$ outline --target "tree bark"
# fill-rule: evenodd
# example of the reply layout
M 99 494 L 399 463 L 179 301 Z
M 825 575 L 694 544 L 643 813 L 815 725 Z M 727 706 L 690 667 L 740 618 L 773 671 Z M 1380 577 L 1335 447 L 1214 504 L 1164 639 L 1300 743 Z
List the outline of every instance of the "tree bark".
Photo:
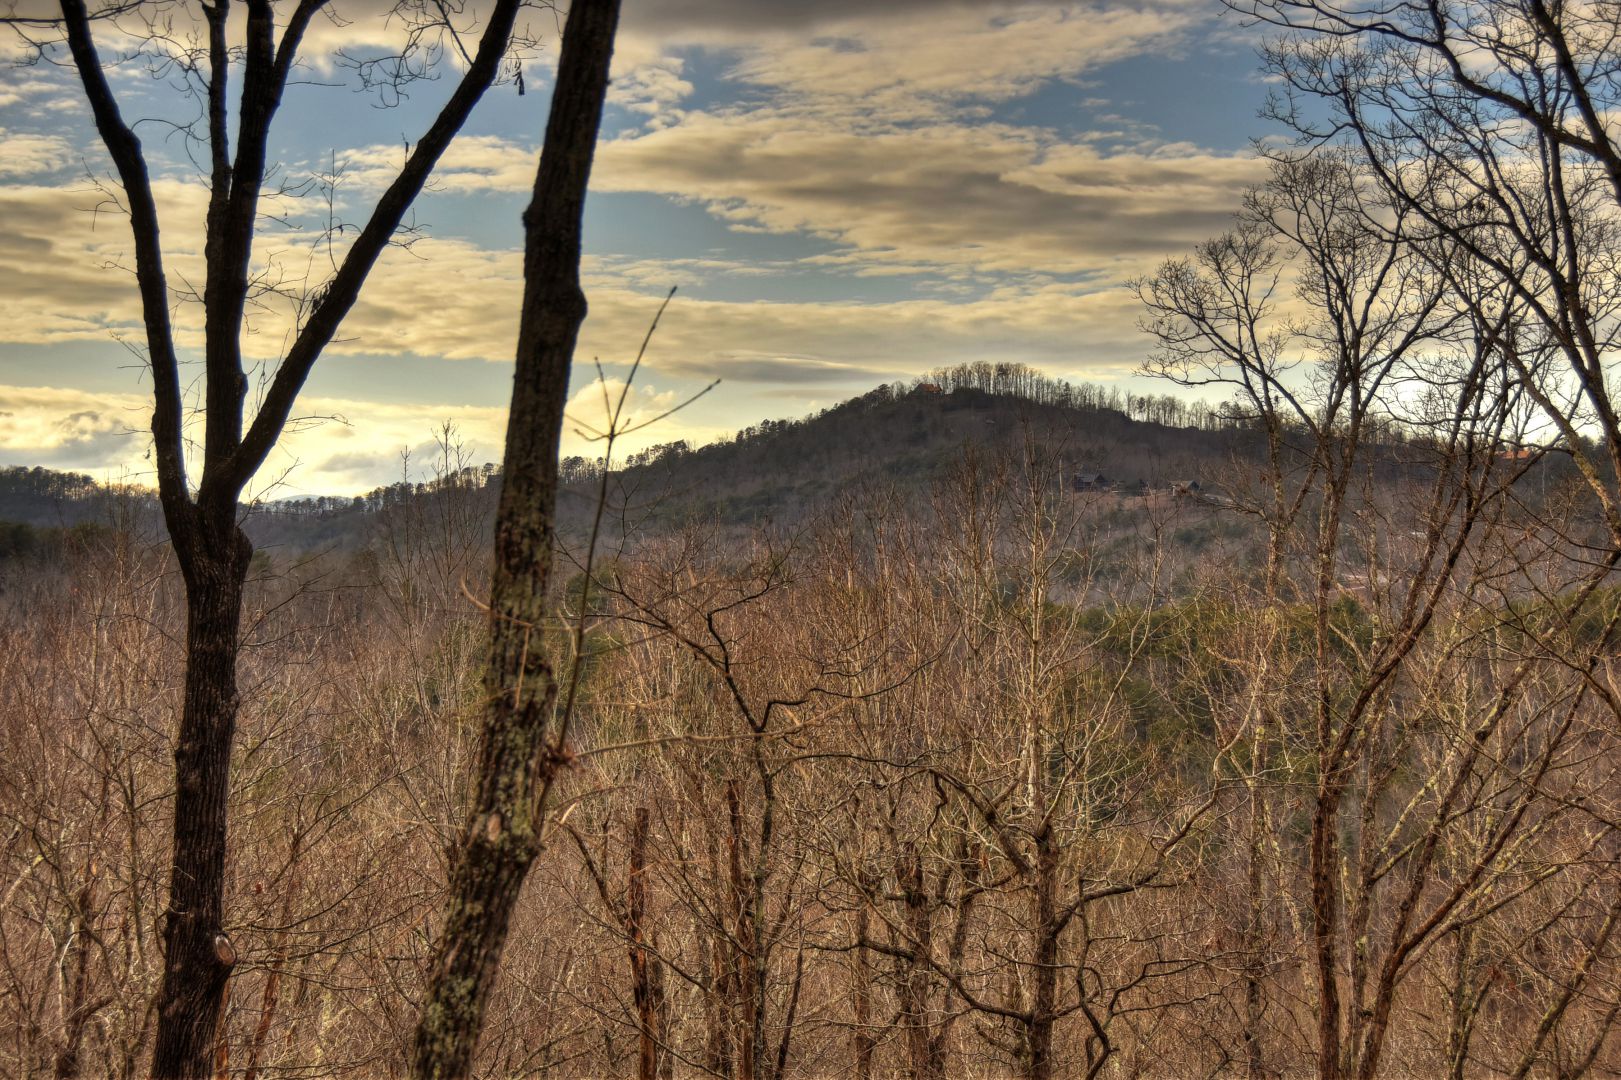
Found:
M 1031 1003 L 1026 1031 L 1024 1073 L 1027 1080 L 1048 1080 L 1052 1075 L 1052 1048 L 1056 1009 L 1059 940 L 1063 927 L 1057 908 L 1056 898 L 1059 870 L 1059 853 L 1050 827 L 1044 825 L 1037 837 L 1036 879 L 1033 900 L 1036 937 Z
M 1267 820 L 1265 795 L 1261 789 L 1262 778 L 1266 775 L 1269 759 L 1267 737 L 1264 728 L 1252 737 L 1252 773 L 1248 779 L 1249 809 L 1246 878 L 1247 907 L 1243 941 L 1244 961 L 1244 1007 L 1242 1037 L 1247 1080 L 1264 1080 L 1268 1076 L 1262 1030 L 1266 1008 L 1265 983 L 1267 967 L 1267 884 L 1264 866 Z
M 863 871 L 860 877 L 862 900 L 856 913 L 855 932 L 856 947 L 854 972 L 852 977 L 853 1023 L 852 1042 L 856 1080 L 872 1080 L 875 1040 L 872 1033 L 872 967 L 867 943 L 870 932 L 870 912 L 867 898 L 876 891 L 877 883 L 873 874 Z
M 1319 991 L 1317 1025 L 1317 1080 L 1338 1080 L 1341 1073 L 1341 1028 L 1337 950 L 1338 903 L 1339 897 L 1337 876 L 1339 860 L 1336 838 L 1338 797 L 1329 780 L 1320 781 L 1317 805 L 1314 812 L 1310 842 L 1310 860 L 1311 912 L 1315 967 Z
M 734 778 L 727 781 L 726 795 L 729 827 L 727 839 L 729 894 L 731 984 L 735 990 L 734 1008 L 738 1019 L 734 1073 L 738 1080 L 756 1080 L 759 1047 L 755 1035 L 760 1026 L 756 1000 L 755 970 L 750 946 L 755 941 L 752 899 L 743 868 L 744 841 L 740 782 Z
M 638 1080 L 657 1080 L 662 1041 L 663 997 L 662 981 L 652 969 L 658 962 L 650 957 L 646 942 L 645 920 L 646 916 L 646 846 L 650 822 L 650 813 L 648 807 L 638 807 L 635 811 L 629 858 L 626 910 L 626 931 L 630 944 L 630 961 L 633 979 L 633 998 L 637 1012 L 639 1036 Z
M 97 884 L 97 873 L 93 862 L 82 869 L 83 883 L 74 898 L 73 920 L 68 929 L 69 936 L 60 967 L 67 977 L 63 1005 L 63 1032 L 53 1063 L 53 1080 L 77 1080 L 81 1073 L 81 1052 L 85 1028 L 101 1004 L 89 999 L 91 945 L 95 935 L 92 912 Z
M 928 964 L 933 953 L 932 932 L 933 913 L 930 909 L 921 856 L 913 843 L 906 842 L 897 858 L 896 878 L 903 905 L 907 950 L 897 988 L 900 1016 L 906 1049 L 909 1075 L 914 1080 L 942 1080 L 945 1073 L 940 1044 L 933 1038 L 929 1005 L 932 977 Z
M 497 520 L 490 606 L 490 660 L 486 680 L 486 706 L 473 805 L 457 845 L 446 906 L 412 1054 L 412 1075 L 420 1080 L 459 1078 L 469 1075 L 514 907 L 540 845 L 546 805 L 557 773 L 565 762 L 566 716 L 551 730 L 557 686 L 541 640 L 548 615 L 560 436 L 574 349 L 587 308 L 578 277 L 584 204 L 605 94 L 620 3 L 616 0 L 575 0 L 568 13 L 549 119 L 531 204 L 525 213 L 525 285 Z
M 710 971 L 704 1001 L 706 1035 L 703 1068 L 710 1075 L 728 1078 L 734 1075 L 735 1013 L 735 994 L 736 973 L 732 958 L 733 952 L 726 927 L 710 928 L 708 956 Z
M 157 999 L 158 1025 L 152 1068 L 155 1077 L 202 1077 L 210 1074 L 227 983 L 237 954 L 222 926 L 231 748 L 238 709 L 236 666 L 244 583 L 252 547 L 233 522 L 225 533 L 208 537 L 206 550 L 181 559 L 187 586 L 187 655 L 181 723 L 175 748 L 176 788 L 169 902 L 163 928 L 165 972 Z

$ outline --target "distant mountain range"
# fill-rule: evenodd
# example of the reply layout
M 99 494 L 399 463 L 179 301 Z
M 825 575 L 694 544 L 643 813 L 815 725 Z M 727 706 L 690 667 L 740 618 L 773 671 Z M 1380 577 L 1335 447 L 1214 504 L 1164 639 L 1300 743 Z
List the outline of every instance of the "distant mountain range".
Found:
M 919 498 L 966 453 L 1019 455 L 1036 446 L 1066 488 L 1129 496 L 1196 482 L 1203 504 L 1225 502 L 1220 493 L 1254 474 L 1262 444 L 1252 428 L 1222 411 L 1168 397 L 1138 396 L 1052 380 L 1020 365 L 983 365 L 944 369 L 911 384 L 890 384 L 802 419 L 763 422 L 738 432 L 732 439 L 696 448 L 677 441 L 634 454 L 607 477 L 614 528 L 657 531 L 696 520 L 724 526 L 802 523 L 848 490 L 885 484 L 901 498 Z M 259 548 L 297 553 L 363 550 L 404 514 L 420 522 L 456 520 L 485 531 L 498 494 L 499 472 L 468 466 L 374 490 L 362 496 L 285 500 L 244 508 L 246 527 Z M 144 527 L 162 535 L 155 495 L 140 488 L 100 486 L 87 476 L 35 468 L 0 468 L 0 556 L 49 543 L 71 528 Z M 561 533 L 576 540 L 589 524 L 603 480 L 600 463 L 573 456 L 562 463 Z

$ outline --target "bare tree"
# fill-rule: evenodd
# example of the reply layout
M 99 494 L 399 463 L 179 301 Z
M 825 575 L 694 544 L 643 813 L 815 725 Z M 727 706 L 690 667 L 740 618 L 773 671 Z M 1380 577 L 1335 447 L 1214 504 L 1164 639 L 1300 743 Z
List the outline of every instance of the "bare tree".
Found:
M 1354 155 L 1405 216 L 1463 302 L 1488 300 L 1502 312 L 1504 296 L 1520 308 L 1499 330 L 1505 354 L 1601 505 L 1613 534 L 1621 541 L 1621 513 L 1607 487 L 1621 471 L 1621 417 L 1604 374 L 1605 357 L 1621 331 L 1621 289 L 1616 270 L 1616 212 L 1621 209 L 1621 143 L 1608 119 L 1621 102 L 1616 5 L 1567 3 L 1562 0 L 1486 0 L 1480 3 L 1379 3 L 1360 0 L 1235 0 L 1230 6 L 1286 32 L 1266 48 L 1265 62 L 1284 88 L 1271 110 L 1307 144 L 1335 143 Z M 1590 429 L 1602 437 L 1596 456 L 1581 436 Z M 1550 351 L 1562 360 L 1562 371 L 1537 361 Z M 1486 275 L 1495 280 L 1491 289 L 1477 287 Z
M 605 96 L 620 6 L 618 0 L 575 0 L 566 22 L 557 78 L 531 204 L 525 213 L 525 286 L 495 536 L 495 561 L 489 605 L 490 653 L 485 685 L 484 725 L 472 804 L 456 848 L 444 916 L 413 1050 L 412 1071 L 420 1080 L 462 1077 L 469 1073 L 516 900 L 543 839 L 547 804 L 559 772 L 566 764 L 572 686 L 559 711 L 558 686 L 543 639 L 552 611 L 549 596 L 558 484 L 558 452 L 575 344 L 587 310 L 578 277 L 584 204 Z
M 176 785 L 170 894 L 164 918 L 165 961 L 152 1070 L 156 1076 L 199 1077 L 210 1071 L 220 1012 L 239 949 L 225 932 L 223 904 L 231 750 L 240 700 L 236 676 L 244 584 L 253 547 L 238 525 L 238 500 L 288 425 L 298 393 L 443 153 L 498 73 L 512 41 L 520 0 L 499 0 L 491 6 L 475 52 L 449 99 L 410 153 L 328 280 L 304 307 L 300 324 L 251 421 L 245 414 L 249 388 L 242 345 L 247 308 L 259 287 L 252 261 L 273 125 L 311 22 L 326 13 L 326 0 L 302 0 L 285 13 L 268 0 L 249 0 L 240 43 L 231 41 L 230 0 L 198 6 L 204 41 L 192 46 L 178 36 L 168 57 L 204 100 L 200 139 L 209 163 L 205 248 L 206 278 L 201 297 L 205 329 L 204 428 L 199 480 L 190 483 L 184 434 L 186 403 L 170 312 L 173 300 L 160 243 L 160 220 L 146 153 L 106 74 L 94 24 L 142 16 L 141 5 L 110 3 L 93 9 L 82 0 L 62 0 L 59 19 L 9 18 L 48 55 L 54 55 L 50 34 L 64 42 L 115 170 L 129 216 L 154 397 L 152 432 L 163 515 L 187 586 L 186 687 L 175 746 Z M 421 40 L 398 59 L 394 77 L 403 77 Z M 144 28 L 149 40 L 162 42 L 164 32 L 156 22 Z M 228 83 L 239 72 L 241 89 L 234 96 Z

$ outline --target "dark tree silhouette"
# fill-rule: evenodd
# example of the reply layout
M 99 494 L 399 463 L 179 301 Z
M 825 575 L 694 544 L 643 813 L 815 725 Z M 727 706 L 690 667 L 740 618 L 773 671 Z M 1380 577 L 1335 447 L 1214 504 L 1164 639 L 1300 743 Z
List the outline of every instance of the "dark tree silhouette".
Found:
M 246 311 L 257 286 L 251 266 L 272 127 L 308 27 L 328 6 L 326 0 L 300 0 L 282 22 L 270 0 L 247 0 L 242 42 L 231 41 L 229 0 L 200 5 L 206 44 L 176 58 L 202 97 L 209 171 L 202 299 L 205 327 L 204 432 L 197 485 L 188 478 L 184 430 L 186 406 L 170 312 L 173 303 L 160 242 L 160 221 L 146 154 L 109 81 L 92 23 L 130 13 L 135 5 L 114 2 L 92 9 L 82 0 L 60 0 L 60 18 L 48 24 L 65 43 L 120 183 L 130 221 L 155 404 L 151 424 L 162 511 L 187 590 L 186 666 L 181 717 L 175 745 L 176 787 L 170 893 L 163 925 L 165 964 L 159 995 L 154 1077 L 210 1076 L 220 1014 L 237 952 L 222 927 L 231 749 L 239 706 L 237 670 L 244 585 L 253 548 L 238 523 L 238 499 L 279 439 L 312 366 L 332 339 L 430 173 L 487 88 L 495 81 L 511 43 L 520 0 L 499 0 L 491 6 L 477 49 L 451 95 L 384 192 L 328 282 L 303 305 L 301 324 L 250 422 L 244 413 L 249 385 L 242 347 Z M 236 94 L 228 84 L 233 72 L 242 80 Z M 394 77 L 411 77 L 405 66 Z

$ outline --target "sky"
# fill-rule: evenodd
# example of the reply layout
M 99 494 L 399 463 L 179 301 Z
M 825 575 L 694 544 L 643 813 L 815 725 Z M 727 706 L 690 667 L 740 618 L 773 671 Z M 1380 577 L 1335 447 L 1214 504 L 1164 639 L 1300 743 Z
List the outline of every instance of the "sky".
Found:
M 626 400 L 630 420 L 653 418 L 719 379 L 712 392 L 623 441 L 621 451 L 682 439 L 700 445 L 767 418 L 799 416 L 941 365 L 978 360 L 1027 362 L 1054 376 L 1169 392 L 1135 374 L 1148 345 L 1127 282 L 1228 227 L 1245 189 L 1264 175 L 1252 144 L 1277 132 L 1258 116 L 1266 97 L 1253 34 L 1215 0 L 1151 0 L 1139 3 L 952 0 L 627 0 L 586 216 L 584 277 L 590 312 L 577 357 L 565 452 L 598 456 L 604 386 L 617 391 L 665 293 L 677 289 Z M 415 208 L 410 242 L 388 252 L 304 390 L 296 424 L 251 489 L 262 498 L 351 493 L 430 472 L 434 431 L 452 420 L 472 462 L 499 461 L 521 289 L 521 225 L 546 116 L 559 17 L 537 9 L 528 18 L 538 44 L 523 65 L 525 93 L 509 82 L 489 92 Z M 127 228 L 109 166 L 70 68 L 37 62 L 12 38 L 0 69 L 0 464 L 42 465 L 149 483 L 149 391 Z M 244 338 L 257 388 L 284 348 L 289 316 L 279 294 L 316 286 L 332 264 L 327 223 L 358 221 L 451 88 L 455 63 L 394 102 L 361 91 L 337 56 L 383 51 L 400 30 L 378 1 L 336 2 L 345 19 L 320 21 L 278 119 L 273 150 L 279 191 L 265 199 L 255 265 L 269 286 Z M 196 104 L 177 89 L 178 75 L 136 55 L 111 69 L 112 82 L 152 162 L 187 380 L 199 380 L 201 312 L 182 295 L 200 269 L 204 151 L 184 133 Z M 170 3 L 150 6 L 182 38 L 194 13 Z M 100 31 L 107 56 L 136 41 L 128 24 Z

